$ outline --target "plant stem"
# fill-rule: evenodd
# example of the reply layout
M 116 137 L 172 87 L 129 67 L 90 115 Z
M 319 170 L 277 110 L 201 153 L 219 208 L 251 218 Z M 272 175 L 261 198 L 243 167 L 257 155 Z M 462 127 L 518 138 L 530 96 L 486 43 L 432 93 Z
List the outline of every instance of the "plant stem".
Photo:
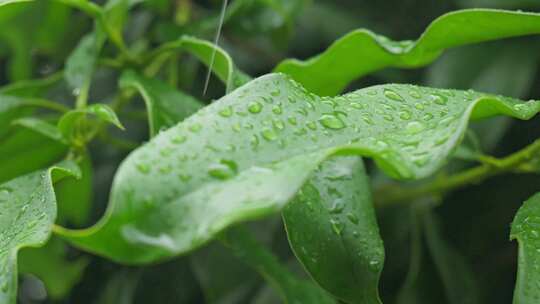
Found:
M 540 140 L 537 140 L 521 150 L 501 159 L 490 159 L 490 163 L 485 163 L 479 166 L 448 177 L 442 178 L 426 184 L 414 187 L 384 187 L 375 192 L 375 202 L 378 207 L 385 207 L 409 202 L 418 198 L 435 194 L 443 194 L 449 191 L 462 187 L 466 185 L 478 183 L 490 177 L 508 172 L 531 172 L 531 168 L 528 168 L 527 162 L 540 155 Z

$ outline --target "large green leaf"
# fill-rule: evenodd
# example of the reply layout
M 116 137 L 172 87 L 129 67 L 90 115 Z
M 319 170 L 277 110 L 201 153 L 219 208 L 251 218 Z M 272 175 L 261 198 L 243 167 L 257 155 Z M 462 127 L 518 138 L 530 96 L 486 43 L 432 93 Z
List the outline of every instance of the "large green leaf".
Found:
M 15 299 L 17 287 L 17 252 L 23 247 L 38 247 L 43 245 L 49 237 L 56 217 L 56 201 L 52 183 L 66 175 L 79 175 L 78 169 L 73 162 L 65 162 L 46 170 L 39 171 L 17 178 L 0 185 L 0 203 L 2 207 L 0 215 L 0 253 L 0 303 L 15 303 Z
M 384 250 L 382 241 L 379 235 L 368 180 L 361 159 L 357 157 L 340 157 L 324 162 L 303 187 L 296 198 L 284 209 L 283 216 L 291 245 L 296 255 L 316 281 L 329 292 L 348 303 L 380 303 L 378 292 L 378 281 L 384 262 Z
M 444 49 L 463 45 L 504 38 L 540 33 L 540 14 L 498 10 L 480 9 L 471 9 L 448 13 L 433 21 L 417 41 L 393 41 L 387 38 L 363 29 L 354 31 L 338 40 L 323 53 L 306 61 L 286 60 L 279 65 L 274 71 L 288 74 L 306 87 L 309 91 L 323 95 L 335 95 L 341 92 L 352 80 L 367 74 L 387 67 L 410 68 L 420 67 L 428 64 L 437 58 Z
M 231 247 L 234 253 L 242 259 L 247 264 L 258 271 L 269 283 L 275 289 L 279 292 L 285 303 L 291 304 L 300 303 L 329 304 L 334 304 L 337 302 L 332 297 L 319 287 L 311 282 L 297 278 L 283 266 L 279 262 L 274 255 L 262 246 L 244 229 L 240 227 L 235 227 L 224 233 L 222 239 L 227 246 Z
M 525 202 L 516 215 L 512 224 L 510 239 L 517 239 L 519 246 L 518 271 L 513 303 L 516 304 L 530 304 L 537 303 L 540 296 L 540 215 L 540 194 L 536 194 Z
M 207 242 L 228 226 L 239 221 L 257 218 L 280 210 L 297 192 L 322 161 L 334 154 L 356 154 L 373 157 L 386 173 L 399 178 L 421 178 L 431 174 L 442 166 L 463 135 L 469 120 L 504 114 L 522 119 L 530 119 L 540 108 L 540 102 L 534 101 L 524 103 L 511 98 L 500 97 L 469 91 L 444 90 L 402 85 L 385 85 L 368 88 L 336 98 L 322 98 L 309 93 L 285 75 L 274 74 L 259 78 L 210 105 L 176 126 L 161 133 L 129 156 L 118 169 L 110 198 L 110 205 L 103 219 L 96 226 L 80 231 L 58 229 L 59 233 L 79 247 L 124 263 L 144 263 L 188 252 Z

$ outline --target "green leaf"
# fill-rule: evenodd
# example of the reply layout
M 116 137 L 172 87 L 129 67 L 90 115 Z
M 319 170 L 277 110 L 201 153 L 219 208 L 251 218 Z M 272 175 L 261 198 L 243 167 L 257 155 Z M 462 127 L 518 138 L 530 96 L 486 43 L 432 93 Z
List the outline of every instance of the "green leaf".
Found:
M 443 283 L 447 299 L 449 304 L 475 304 L 480 303 L 477 291 L 477 288 L 473 273 L 462 256 L 452 247 L 445 241 L 440 230 L 439 224 L 434 214 L 428 211 L 423 214 L 423 230 L 425 235 L 427 246 Z
M 291 304 L 296 303 L 336 304 L 336 301 L 322 289 L 316 285 L 308 281 L 297 278 L 281 265 L 274 255 L 262 246 L 244 229 L 240 227 L 235 227 L 225 232 L 222 238 L 225 244 L 232 249 L 234 253 L 246 263 L 256 270 L 267 280 L 270 285 L 280 293 L 285 303 Z
M 187 36 L 184 36 L 175 41 L 169 42 L 162 45 L 148 56 L 147 61 L 149 61 L 158 56 L 177 50 L 182 50 L 188 52 L 196 57 L 208 66 L 209 66 L 212 61 L 212 54 L 215 53 L 212 70 L 226 85 L 227 92 L 228 92 L 246 83 L 250 80 L 250 77 L 238 70 L 235 66 L 230 56 L 224 50 L 210 42 L 196 38 Z
M 384 248 L 379 233 L 370 192 L 370 186 L 362 161 L 359 157 L 337 157 L 324 162 L 303 187 L 296 198 L 284 209 L 283 216 L 290 242 L 295 254 L 315 280 L 328 291 L 347 303 L 381 303 L 378 294 L 378 283 L 384 262 Z
M 69 162 L 20 177 L 0 185 L 0 202 L 2 206 L 0 216 L 0 230 L 2 234 L 0 238 L 0 303 L 15 303 L 17 284 L 17 253 L 21 248 L 42 246 L 49 238 L 56 216 L 56 201 L 53 188 L 53 182 L 67 175 L 78 175 L 76 164 Z
M 0 88 L 0 94 L 7 95 L 11 95 L 25 97 L 33 97 L 42 96 L 62 79 L 62 73 L 56 73 L 42 79 L 38 79 L 28 80 L 16 82 Z
M 72 110 L 63 115 L 58 122 L 58 128 L 63 137 L 69 141 L 77 143 L 82 141 L 83 143 L 87 135 L 88 120 L 87 115 L 94 115 L 99 121 L 111 123 L 120 129 L 124 130 L 124 128 L 113 109 L 105 104 L 93 104 L 86 107 Z
M 78 97 L 78 100 L 86 100 L 88 96 L 88 92 L 90 88 L 92 78 L 97 62 L 100 53 L 106 39 L 106 37 L 102 30 L 97 26 L 96 29 L 91 33 L 83 37 L 75 49 L 67 59 L 64 73 L 66 81 L 73 91 L 73 94 Z
M 278 65 L 274 71 L 289 74 L 313 93 L 332 96 L 338 94 L 353 80 L 370 73 L 387 67 L 408 68 L 414 68 L 426 65 L 434 61 L 445 49 L 463 45 L 504 38 L 540 33 L 540 14 L 498 10 L 480 9 L 471 9 L 452 12 L 444 15 L 433 21 L 417 41 L 393 41 L 387 38 L 363 29 L 354 31 L 338 40 L 323 53 L 306 61 L 287 60 Z
M 33 274 L 42 280 L 47 288 L 47 292 L 50 298 L 55 300 L 60 299 L 66 296 L 75 284 L 77 284 L 81 278 L 84 270 L 89 262 L 86 258 L 79 258 L 75 260 L 68 259 L 67 254 L 67 248 L 61 239 L 53 237 L 43 247 L 37 248 L 25 248 L 20 251 L 18 259 L 18 267 L 19 273 L 28 274 Z
M 512 240 L 517 240 L 519 245 L 518 270 L 515 290 L 514 295 L 513 304 L 530 304 L 537 303 L 540 296 L 540 289 L 538 285 L 540 281 L 540 255 L 538 249 L 540 246 L 540 194 L 536 194 L 526 201 L 518 211 L 512 224 L 510 238 Z
M 35 0 L 0 0 L 0 6 L 8 5 L 9 4 L 18 3 L 34 1 Z
M 34 131 L 57 142 L 66 143 L 63 136 L 56 126 L 49 123 L 43 120 L 37 118 L 29 117 L 25 117 L 27 118 L 22 118 L 14 121 L 12 124 L 24 127 Z
M 420 178 L 428 176 L 444 165 L 450 154 L 463 136 L 469 120 L 503 114 L 527 120 L 540 111 L 540 102 L 534 101 L 524 103 L 514 99 L 483 94 L 471 91 L 444 90 L 406 85 L 384 85 L 367 88 L 337 98 L 322 98 L 309 93 L 285 75 L 273 74 L 259 78 L 208 106 L 181 123 L 159 134 L 148 143 L 134 151 L 121 165 L 116 175 L 108 210 L 103 219 L 94 227 L 80 231 L 58 230 L 68 239 L 81 248 L 126 263 L 145 263 L 188 252 L 211 240 L 216 234 L 232 224 L 278 212 L 291 200 L 321 162 L 334 154 L 371 156 L 386 174 L 399 178 Z
M 0 169 L 0 183 L 1 183 L 22 175 L 27 174 L 33 171 L 42 169 L 52 165 L 65 157 L 67 150 L 67 146 L 62 143 L 45 136 L 30 129 L 22 128 L 19 127 L 4 138 L 0 140 Z
M 177 90 L 163 82 L 156 79 L 152 79 L 141 76 L 132 71 L 128 71 L 123 74 L 120 80 L 120 88 L 136 88 L 142 96 L 145 102 L 149 118 L 149 127 L 151 137 L 155 136 L 161 130 L 171 127 L 197 111 L 203 106 L 201 102 L 194 98 Z

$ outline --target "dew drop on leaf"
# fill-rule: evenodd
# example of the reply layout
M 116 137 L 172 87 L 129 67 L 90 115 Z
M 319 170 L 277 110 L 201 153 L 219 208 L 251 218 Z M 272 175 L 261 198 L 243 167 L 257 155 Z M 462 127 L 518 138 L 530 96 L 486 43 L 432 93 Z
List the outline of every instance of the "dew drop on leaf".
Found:
M 271 129 L 267 128 L 268 129 L 264 129 L 261 134 L 263 138 L 269 141 L 273 141 L 276 140 L 278 136 L 277 135 L 275 131 Z
M 233 110 L 231 106 L 228 106 L 219 111 L 219 115 L 227 118 L 232 116 L 233 112 Z
M 423 123 L 416 121 L 412 121 L 407 124 L 405 129 L 408 134 L 416 134 L 420 132 L 425 129 L 425 125 Z
M 257 102 L 250 102 L 248 106 L 248 111 L 253 114 L 257 114 L 260 113 L 263 107 L 261 103 Z
M 208 174 L 213 177 L 216 178 L 224 180 L 227 179 L 234 177 L 237 173 L 237 165 L 235 162 L 228 160 L 221 160 L 219 163 L 211 164 L 208 170 Z
M 384 96 L 388 98 L 389 99 L 396 101 L 404 101 L 403 97 L 396 92 L 390 89 L 385 89 L 384 92 Z
M 330 114 L 323 114 L 319 120 L 322 125 L 326 128 L 329 129 L 337 130 L 342 129 L 346 127 L 345 123 L 338 117 L 336 115 Z

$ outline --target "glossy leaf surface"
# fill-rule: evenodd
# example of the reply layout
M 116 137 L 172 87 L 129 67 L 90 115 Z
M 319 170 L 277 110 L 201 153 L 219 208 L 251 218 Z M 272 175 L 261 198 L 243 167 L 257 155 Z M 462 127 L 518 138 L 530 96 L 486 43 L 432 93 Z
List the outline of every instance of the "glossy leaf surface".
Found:
M 56 216 L 56 200 L 53 188 L 53 181 L 67 175 L 78 175 L 78 168 L 71 161 L 64 164 L 23 176 L 0 185 L 0 202 L 2 209 L 0 216 L 1 233 L 0 238 L 0 303 L 15 303 L 15 299 L 17 287 L 17 253 L 21 248 L 42 246 L 49 238 Z
M 540 296 L 540 236 L 539 227 L 540 229 L 540 194 L 536 194 L 524 203 L 517 213 L 512 224 L 510 239 L 518 241 L 519 246 L 518 267 L 516 286 L 514 292 L 513 304 L 528 304 L 537 303 Z
M 314 279 L 324 288 L 347 303 L 381 303 L 378 294 L 378 283 L 384 262 L 384 247 L 378 231 L 369 183 L 362 161 L 359 157 L 336 157 L 325 162 L 314 172 L 312 177 L 303 187 L 295 199 L 284 208 L 283 216 L 290 242 L 295 254 Z
M 280 210 L 297 192 L 322 161 L 334 154 L 355 154 L 373 157 L 386 173 L 399 178 L 416 178 L 425 177 L 441 167 L 462 137 L 469 120 L 504 114 L 522 119 L 531 118 L 539 109 L 540 103 L 533 101 L 525 103 L 514 99 L 487 95 L 470 91 L 452 91 L 401 85 L 385 85 L 368 88 L 336 98 L 322 98 L 308 93 L 287 76 L 277 74 L 260 77 L 198 112 L 180 124 L 159 134 L 147 144 L 133 152 L 120 167 L 113 186 L 109 208 L 104 218 L 94 227 L 80 231 L 58 230 L 65 237 L 80 247 L 125 263 L 145 263 L 188 252 L 212 239 L 216 233 L 239 221 L 258 218 Z

